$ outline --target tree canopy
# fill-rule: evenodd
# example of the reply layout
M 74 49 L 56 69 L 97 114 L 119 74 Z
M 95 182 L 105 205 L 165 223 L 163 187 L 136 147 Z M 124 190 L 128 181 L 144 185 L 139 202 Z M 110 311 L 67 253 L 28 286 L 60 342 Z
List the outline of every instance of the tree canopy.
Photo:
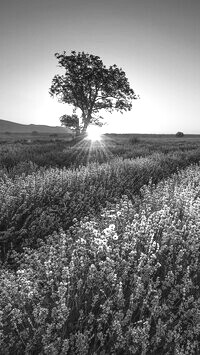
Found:
M 93 124 L 101 126 L 103 125 L 103 118 L 100 114 L 101 109 L 111 113 L 114 109 L 120 112 L 126 111 L 130 111 L 132 107 L 132 100 L 138 98 L 129 83 L 124 71 L 116 66 L 115 64 L 107 68 L 99 57 L 88 53 L 72 51 L 70 55 L 67 55 L 65 51 L 61 54 L 57 53 L 55 55 L 58 61 L 60 67 L 65 69 L 65 75 L 55 75 L 52 81 L 52 84 L 49 91 L 51 96 L 57 96 L 59 102 L 66 103 L 73 106 L 73 115 L 63 115 L 60 118 L 62 124 L 75 130 L 77 133 L 86 131 L 89 124 Z M 76 112 L 77 108 L 81 110 L 81 116 L 79 117 Z

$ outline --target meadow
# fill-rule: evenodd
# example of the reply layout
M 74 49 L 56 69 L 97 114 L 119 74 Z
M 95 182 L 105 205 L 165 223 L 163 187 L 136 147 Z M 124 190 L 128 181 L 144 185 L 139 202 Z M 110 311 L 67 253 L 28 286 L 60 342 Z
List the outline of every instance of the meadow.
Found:
M 0 141 L 0 244 L 1 248 L 0 299 L 0 354 L 73 354 L 78 355 L 141 354 L 198 355 L 200 351 L 200 144 L 200 136 L 186 136 L 179 138 L 173 136 L 139 135 L 105 135 L 101 142 L 78 141 L 74 143 L 61 138 L 35 139 L 30 142 L 24 139 Z

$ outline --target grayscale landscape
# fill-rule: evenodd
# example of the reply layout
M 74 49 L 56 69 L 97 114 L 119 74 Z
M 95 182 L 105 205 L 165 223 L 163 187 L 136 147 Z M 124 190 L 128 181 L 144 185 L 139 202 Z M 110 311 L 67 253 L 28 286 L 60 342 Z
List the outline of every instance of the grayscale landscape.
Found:
M 2 0 L 0 7 L 0 44 L 1 48 L 0 79 L 0 355 L 200 355 L 200 123 L 199 119 L 200 105 L 199 97 L 200 87 L 200 2 L 181 0 L 109 0 L 105 1 L 87 0 L 19 0 L 15 2 Z

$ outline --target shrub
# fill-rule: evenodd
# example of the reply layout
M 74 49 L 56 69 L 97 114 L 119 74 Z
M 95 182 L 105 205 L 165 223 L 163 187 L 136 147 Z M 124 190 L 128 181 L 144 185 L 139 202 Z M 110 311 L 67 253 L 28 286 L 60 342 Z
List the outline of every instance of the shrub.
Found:
M 184 137 L 184 133 L 182 132 L 177 132 L 176 135 L 176 137 Z
M 34 136 L 39 135 L 39 132 L 34 130 L 34 132 L 33 130 L 31 134 Z

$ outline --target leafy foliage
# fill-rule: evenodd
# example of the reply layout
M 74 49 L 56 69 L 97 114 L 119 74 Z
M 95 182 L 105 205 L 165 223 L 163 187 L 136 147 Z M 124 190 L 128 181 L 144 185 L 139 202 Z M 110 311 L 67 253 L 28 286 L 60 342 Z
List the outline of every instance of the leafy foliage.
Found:
M 60 117 L 61 124 L 71 129 L 73 133 L 74 132 L 75 132 L 77 136 L 80 132 L 80 127 L 78 115 L 74 114 L 70 115 L 66 115 L 66 114 Z
M 89 124 L 102 125 L 102 118 L 99 114 L 99 111 L 105 110 L 112 113 L 113 109 L 121 112 L 129 110 L 130 111 L 132 107 L 132 100 L 137 98 L 127 79 L 124 71 L 115 65 L 106 68 L 101 59 L 97 56 L 81 52 L 72 51 L 68 56 L 64 50 L 63 54 L 55 53 L 59 66 L 65 69 L 65 74 L 54 76 L 50 90 L 52 96 L 56 95 L 60 102 L 66 103 L 71 105 L 75 108 L 74 113 L 71 117 L 68 115 L 61 116 L 61 122 L 69 127 L 73 127 L 77 131 L 77 123 L 79 130 L 85 132 Z M 75 113 L 76 109 L 80 109 L 82 113 L 82 126 L 80 125 L 78 117 Z

